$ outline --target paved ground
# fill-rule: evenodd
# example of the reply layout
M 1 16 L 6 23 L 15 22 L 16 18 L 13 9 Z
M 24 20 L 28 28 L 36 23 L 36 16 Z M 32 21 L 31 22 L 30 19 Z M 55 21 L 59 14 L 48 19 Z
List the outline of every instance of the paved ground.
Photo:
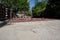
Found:
M 0 21 L 0 24 L 4 22 L 2 21 Z
M 8 20 L 4 20 L 6 21 L 0 21 L 0 28 L 5 25 L 10 21 Z
M 1 28 L 0 29 L 0 40 L 60 40 L 60 20 L 52 20 L 54 21 L 50 20 L 52 21 L 45 21 L 31 22 L 26 22 L 14 23 L 11 25 L 7 25 Z

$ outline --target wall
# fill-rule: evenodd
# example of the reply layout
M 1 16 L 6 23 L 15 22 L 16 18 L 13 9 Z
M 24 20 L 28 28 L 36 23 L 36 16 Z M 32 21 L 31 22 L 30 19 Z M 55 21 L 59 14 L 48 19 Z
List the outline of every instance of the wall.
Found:
M 14 18 L 13 17 L 12 22 L 26 22 L 37 21 L 45 21 L 50 20 L 52 19 L 44 18 Z

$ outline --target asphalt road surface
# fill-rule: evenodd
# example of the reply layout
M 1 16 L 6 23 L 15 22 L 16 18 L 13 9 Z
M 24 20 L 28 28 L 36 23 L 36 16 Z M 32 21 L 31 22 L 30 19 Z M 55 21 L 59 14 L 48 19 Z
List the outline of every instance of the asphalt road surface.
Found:
M 25 22 L 13 23 L 10 25 L 5 25 L 4 27 L 0 28 L 0 40 L 60 40 L 60 20 L 53 20 L 49 21 L 43 21 L 29 22 Z

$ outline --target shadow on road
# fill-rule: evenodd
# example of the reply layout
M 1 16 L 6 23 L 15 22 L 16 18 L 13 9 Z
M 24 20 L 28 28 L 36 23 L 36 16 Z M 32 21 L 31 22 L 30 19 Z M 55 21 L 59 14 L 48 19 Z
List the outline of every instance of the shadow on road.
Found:
M 8 20 L 4 20 L 6 21 L 1 21 L 0 26 L 0 28 L 6 25 L 8 25 L 6 24 L 10 21 Z

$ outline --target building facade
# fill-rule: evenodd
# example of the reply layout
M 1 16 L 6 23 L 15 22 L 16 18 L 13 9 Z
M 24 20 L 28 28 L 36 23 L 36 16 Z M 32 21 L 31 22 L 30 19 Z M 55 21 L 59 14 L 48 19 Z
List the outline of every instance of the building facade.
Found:
M 10 18 L 10 10 L 8 8 L 6 13 L 6 7 L 2 4 L 0 2 L 0 20 L 5 20 Z

